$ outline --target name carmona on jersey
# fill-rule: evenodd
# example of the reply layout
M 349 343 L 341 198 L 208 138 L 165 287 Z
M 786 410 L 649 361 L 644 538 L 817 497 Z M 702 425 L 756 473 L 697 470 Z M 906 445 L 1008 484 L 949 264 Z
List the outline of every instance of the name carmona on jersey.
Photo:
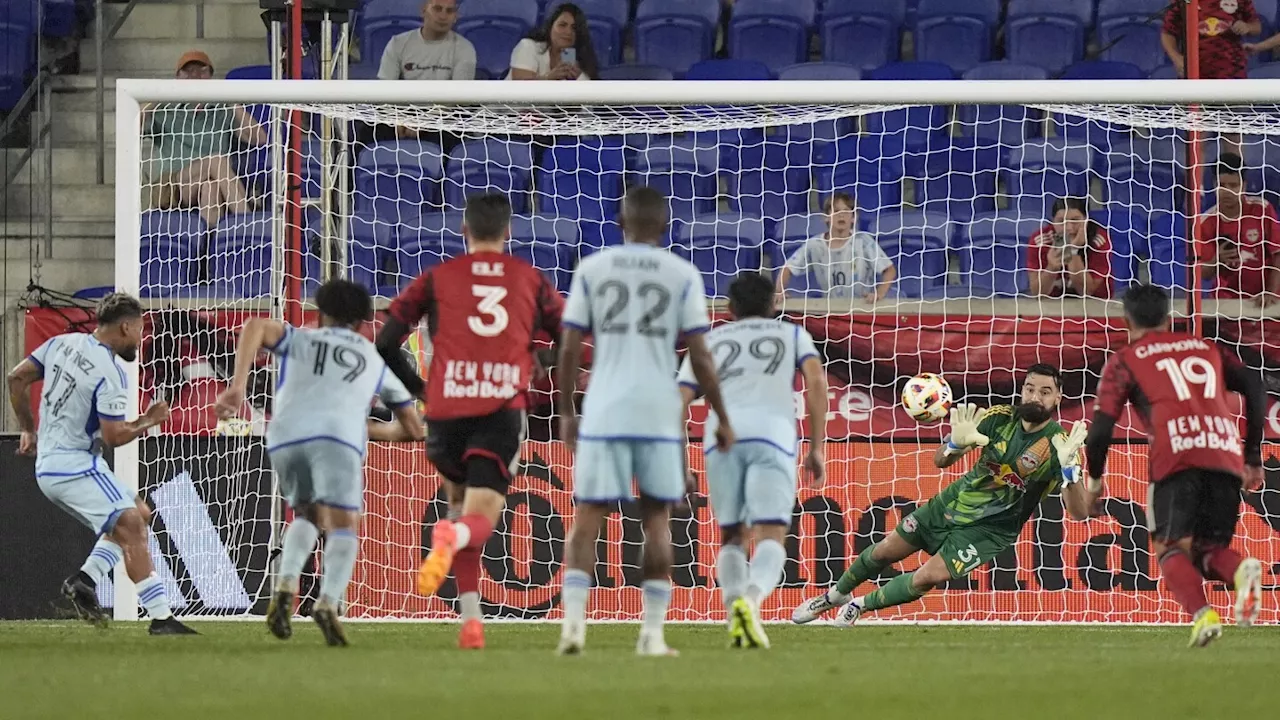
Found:
M 509 399 L 515 397 L 521 387 L 521 368 L 517 365 L 501 362 L 451 361 L 447 361 L 443 381 L 443 393 L 446 398 L 486 398 Z
M 1152 355 L 1176 352 L 1186 352 L 1192 350 L 1202 350 L 1207 351 L 1211 348 L 1202 340 L 1193 338 L 1171 342 L 1159 342 L 1149 343 L 1137 346 L 1134 351 L 1135 358 L 1144 359 Z

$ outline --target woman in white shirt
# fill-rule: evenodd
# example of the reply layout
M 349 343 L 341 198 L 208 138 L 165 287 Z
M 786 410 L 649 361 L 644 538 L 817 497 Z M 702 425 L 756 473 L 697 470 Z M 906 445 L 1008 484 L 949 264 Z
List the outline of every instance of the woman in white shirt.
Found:
M 564 3 L 557 6 L 547 17 L 542 26 L 536 28 L 512 50 L 508 80 L 587 80 L 598 78 L 598 65 L 585 14 L 576 4 Z

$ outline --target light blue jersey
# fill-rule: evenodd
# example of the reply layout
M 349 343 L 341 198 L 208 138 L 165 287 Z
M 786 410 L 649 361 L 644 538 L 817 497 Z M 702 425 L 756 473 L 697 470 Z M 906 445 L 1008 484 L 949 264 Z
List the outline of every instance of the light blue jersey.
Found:
M 125 372 L 111 349 L 89 333 L 69 333 L 52 337 L 31 353 L 30 358 L 42 371 L 43 383 L 39 411 L 36 474 L 74 475 L 105 467 L 102 460 L 100 420 L 124 421 L 127 404 Z
M 309 442 L 325 442 L 347 447 L 363 457 L 367 444 L 367 416 L 375 395 L 379 396 L 387 406 L 394 409 L 412 402 L 413 398 L 386 366 L 374 344 L 356 332 L 345 328 L 296 328 L 286 325 L 283 337 L 270 351 L 281 358 L 273 416 L 266 434 L 268 451 Z
M 579 438 L 677 441 L 684 442 L 682 404 L 676 379 L 678 364 L 675 347 L 681 335 L 705 332 L 709 325 L 702 277 L 692 264 L 658 247 L 630 243 L 596 253 L 583 260 L 574 275 L 562 323 L 593 335 L 591 375 L 583 408 Z
M 750 318 L 721 325 L 707 333 L 706 342 L 717 363 L 717 374 L 726 411 L 731 419 L 737 441 L 767 443 L 786 453 L 794 455 L 797 439 L 797 426 L 794 388 L 796 373 L 807 358 L 819 356 L 810 334 L 800 326 L 783 320 L 760 318 Z M 698 389 L 690 361 L 686 358 L 680 370 L 680 384 Z M 704 437 L 713 437 L 718 423 L 715 413 L 708 413 Z

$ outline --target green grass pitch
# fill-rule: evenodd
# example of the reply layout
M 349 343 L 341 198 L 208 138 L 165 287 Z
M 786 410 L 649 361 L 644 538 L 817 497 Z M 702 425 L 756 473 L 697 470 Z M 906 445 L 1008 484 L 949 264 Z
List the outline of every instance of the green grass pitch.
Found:
M 485 652 L 455 650 L 455 624 L 348 624 L 349 649 L 328 649 L 309 621 L 299 620 L 292 641 L 277 641 L 257 622 L 194 623 L 203 636 L 150 638 L 143 623 L 117 624 L 105 631 L 70 622 L 0 622 L 0 716 L 7 720 L 33 718 L 299 718 L 555 719 L 625 720 L 647 718 L 984 719 L 1072 718 L 1142 720 L 1280 717 L 1280 628 L 1228 629 L 1222 639 L 1202 651 L 1184 648 L 1189 630 L 1182 628 L 977 626 L 864 626 L 852 628 L 769 626 L 774 647 L 771 651 L 729 651 L 720 626 L 669 626 L 668 642 L 683 652 L 680 658 L 637 658 L 632 653 L 637 629 L 632 624 L 592 626 L 585 656 L 561 659 L 552 653 L 559 632 L 556 624 L 489 624 Z

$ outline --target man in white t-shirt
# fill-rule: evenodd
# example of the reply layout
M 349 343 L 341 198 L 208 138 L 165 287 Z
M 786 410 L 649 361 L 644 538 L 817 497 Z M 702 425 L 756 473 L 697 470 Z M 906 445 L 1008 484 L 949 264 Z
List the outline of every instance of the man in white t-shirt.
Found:
M 856 216 L 853 200 L 847 193 L 837 192 L 827 201 L 826 208 L 828 231 L 823 235 L 811 238 L 787 259 L 778 276 L 777 292 L 782 295 L 792 277 L 813 272 L 821 288 L 830 298 L 860 298 L 873 303 L 887 296 L 896 278 L 896 268 L 871 234 L 854 231 Z
M 384 80 L 474 80 L 477 62 L 476 52 L 472 42 L 452 31 L 457 19 L 458 0 L 425 0 L 422 9 L 423 25 L 420 29 L 399 34 L 393 37 L 383 51 L 377 78 Z

